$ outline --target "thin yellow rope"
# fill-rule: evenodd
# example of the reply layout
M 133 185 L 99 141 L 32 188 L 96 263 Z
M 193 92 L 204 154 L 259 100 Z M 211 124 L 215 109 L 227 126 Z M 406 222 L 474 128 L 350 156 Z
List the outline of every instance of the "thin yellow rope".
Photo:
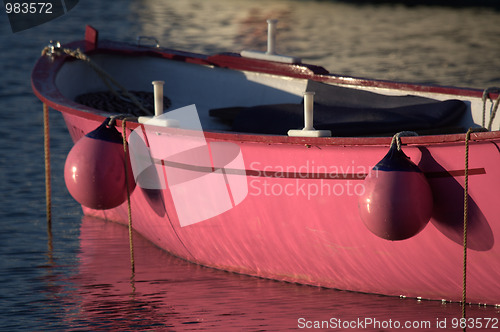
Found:
M 469 143 L 471 134 L 473 131 L 472 127 L 466 132 L 465 143 L 465 157 L 464 180 L 464 206 L 463 229 L 463 278 L 462 301 L 462 318 L 466 320 L 466 316 L 467 280 L 467 234 L 468 212 L 468 182 L 469 160 Z
M 126 183 L 127 200 L 128 214 L 128 223 L 129 237 L 130 257 L 131 261 L 132 277 L 134 276 L 135 270 L 134 252 L 133 241 L 132 217 L 131 204 L 131 196 L 130 192 L 128 174 L 128 162 L 129 158 L 128 145 L 126 137 L 126 119 L 122 119 L 122 131 L 124 154 L 124 164 Z
M 49 116 L 49 109 L 48 105 L 44 103 L 43 105 L 44 137 L 44 148 L 45 170 L 45 174 L 46 208 L 47 230 L 50 242 L 52 235 L 52 231 L 51 208 L 52 203 L 51 200 L 51 176 L 50 153 L 50 139 Z

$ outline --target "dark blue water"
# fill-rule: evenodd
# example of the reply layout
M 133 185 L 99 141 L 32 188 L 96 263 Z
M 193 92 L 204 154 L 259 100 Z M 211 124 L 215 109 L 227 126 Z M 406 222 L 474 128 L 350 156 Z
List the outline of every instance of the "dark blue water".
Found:
M 69 41 L 83 38 L 85 23 L 100 29 L 100 37 L 134 42 L 137 35 L 155 35 L 162 45 L 200 52 L 238 51 L 242 49 L 265 49 L 265 18 L 279 18 L 278 52 L 301 57 L 306 61 L 324 66 L 333 72 L 360 76 L 482 88 L 500 85 L 500 13 L 484 8 L 410 7 L 396 5 L 373 5 L 359 6 L 331 1 L 190 0 L 176 1 L 112 1 L 82 0 L 71 12 L 49 23 L 15 34 L 11 32 L 5 12 L 0 15 L 0 272 L 0 330 L 11 331 L 168 330 L 287 330 L 315 326 L 314 322 L 328 321 L 329 327 L 342 326 L 340 322 L 356 322 L 348 326 L 369 330 L 393 328 L 397 322 L 435 328 L 439 325 L 452 330 L 461 314 L 460 304 L 411 300 L 345 292 L 263 280 L 200 267 L 175 259 L 136 235 L 136 275 L 131 277 L 127 231 L 123 226 L 82 217 L 81 210 L 65 189 L 62 173 L 65 157 L 71 147 L 69 137 L 59 113 L 50 113 L 53 217 L 52 240 L 48 237 L 45 213 L 42 104 L 33 96 L 30 85 L 30 72 L 43 47 L 51 40 Z M 468 307 L 468 316 L 478 318 L 500 318 L 499 308 L 476 306 Z

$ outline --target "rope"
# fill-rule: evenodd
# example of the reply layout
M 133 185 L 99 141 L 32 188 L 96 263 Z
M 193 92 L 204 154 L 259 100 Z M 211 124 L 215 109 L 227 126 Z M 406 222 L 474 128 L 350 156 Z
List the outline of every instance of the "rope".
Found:
M 463 230 L 463 278 L 462 301 L 462 318 L 465 319 L 466 317 L 466 298 L 467 264 L 467 232 L 468 210 L 468 169 L 469 149 L 469 145 L 470 135 L 472 131 L 472 127 L 466 132 L 465 143 L 465 154 L 464 185 L 464 207 Z
M 131 202 L 128 175 L 128 164 L 127 162 L 129 157 L 128 152 L 128 146 L 126 136 L 126 117 L 122 121 L 122 131 L 124 154 L 125 155 L 124 162 L 125 173 L 126 183 L 127 200 L 128 216 L 128 222 L 129 238 L 130 256 L 131 262 L 132 278 L 134 277 L 135 271 L 134 251 L 133 244 L 132 220 Z
M 492 131 L 491 130 L 492 124 L 494 120 L 499 106 L 500 100 L 500 94 L 499 94 L 493 106 L 488 126 L 488 130 Z
M 85 54 L 79 49 L 74 50 L 66 48 L 56 48 L 48 46 L 42 50 L 42 56 L 56 54 L 56 51 L 61 51 L 66 54 L 80 60 L 87 62 L 96 72 L 113 94 L 119 98 L 123 99 L 113 88 L 110 82 L 119 88 L 122 94 L 129 98 L 131 102 L 135 104 L 138 108 L 147 114 L 153 114 L 150 110 L 146 109 L 136 98 L 133 94 L 129 93 L 126 89 L 95 63 Z M 122 118 L 122 131 L 124 154 L 125 154 L 124 163 L 127 196 L 128 216 L 129 240 L 131 262 L 132 280 L 134 279 L 135 271 L 135 266 L 133 242 L 132 222 L 131 201 L 131 197 L 128 175 L 128 147 L 126 137 L 126 118 L 122 115 L 115 115 L 110 118 L 109 125 L 114 125 L 117 118 Z M 49 137 L 48 106 L 44 103 L 44 131 L 46 178 L 47 213 L 48 231 L 51 239 L 51 207 L 50 182 Z
M 468 192 L 469 156 L 469 145 L 471 133 L 485 131 L 485 128 L 469 128 L 466 134 L 465 139 L 465 158 L 464 181 L 464 208 L 463 231 L 463 278 L 462 301 L 462 318 L 465 319 L 466 317 L 466 302 L 467 270 L 467 235 L 468 213 Z
M 143 107 L 143 106 L 137 99 L 133 94 L 129 93 L 125 87 L 124 87 L 94 62 L 84 53 L 78 48 L 75 50 L 67 48 L 57 48 L 57 51 L 61 51 L 66 54 L 70 56 L 88 63 L 96 72 L 103 81 L 110 91 L 118 98 L 124 99 L 118 94 L 113 87 L 111 83 L 120 89 L 122 94 L 127 97 L 130 101 L 142 111 L 150 115 L 154 115 L 151 111 Z M 42 56 L 47 55 L 52 55 L 54 50 L 53 50 L 48 46 L 42 50 Z
M 482 122 L 482 126 L 486 128 L 485 124 L 486 106 L 486 102 L 488 98 L 490 93 L 499 93 L 499 95 L 496 100 L 494 104 L 490 113 L 490 118 L 488 126 L 488 130 L 491 130 L 491 127 L 494 119 L 496 115 L 500 100 L 500 88 L 496 87 L 491 87 L 484 90 L 482 98 L 483 106 Z
M 51 197 L 51 177 L 50 154 L 50 143 L 49 112 L 49 108 L 47 104 L 43 103 L 44 135 L 44 148 L 45 170 L 45 180 L 46 202 L 46 208 L 47 230 L 49 239 L 49 243 L 51 243 L 52 237 L 51 204 L 52 206 Z
M 391 143 L 391 147 L 395 144 L 397 144 L 397 150 L 400 151 L 401 151 L 401 139 L 400 137 L 414 136 L 418 136 L 419 135 L 415 132 L 413 131 L 403 131 L 396 133 L 393 137 Z

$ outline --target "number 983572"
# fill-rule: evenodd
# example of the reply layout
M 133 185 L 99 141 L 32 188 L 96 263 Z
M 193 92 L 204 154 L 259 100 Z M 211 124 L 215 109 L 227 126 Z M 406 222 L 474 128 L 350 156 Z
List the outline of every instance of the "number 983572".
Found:
M 5 12 L 8 14 L 52 14 L 52 3 L 48 2 L 29 2 L 21 3 L 17 2 L 13 3 L 7 2 L 5 5 Z

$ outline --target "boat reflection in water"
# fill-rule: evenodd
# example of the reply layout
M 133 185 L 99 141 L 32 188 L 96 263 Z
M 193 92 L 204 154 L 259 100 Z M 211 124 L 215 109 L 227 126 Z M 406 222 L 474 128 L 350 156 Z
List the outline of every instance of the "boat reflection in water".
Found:
M 219 330 L 287 330 L 321 326 L 332 328 L 350 326 L 371 329 L 388 329 L 407 324 L 414 326 L 437 328 L 437 323 L 452 328 L 461 316 L 461 306 L 457 303 L 442 303 L 438 301 L 423 301 L 332 290 L 323 288 L 297 285 L 229 273 L 193 264 L 177 258 L 156 247 L 138 234 L 134 232 L 135 273 L 132 273 L 127 228 L 118 224 L 84 216 L 81 227 L 79 262 L 78 271 L 70 280 L 65 296 L 72 304 L 65 306 L 67 324 L 76 329 L 89 327 L 93 330 Z M 498 320 L 499 309 L 491 306 L 487 307 L 474 305 L 467 308 L 468 317 L 490 317 Z

